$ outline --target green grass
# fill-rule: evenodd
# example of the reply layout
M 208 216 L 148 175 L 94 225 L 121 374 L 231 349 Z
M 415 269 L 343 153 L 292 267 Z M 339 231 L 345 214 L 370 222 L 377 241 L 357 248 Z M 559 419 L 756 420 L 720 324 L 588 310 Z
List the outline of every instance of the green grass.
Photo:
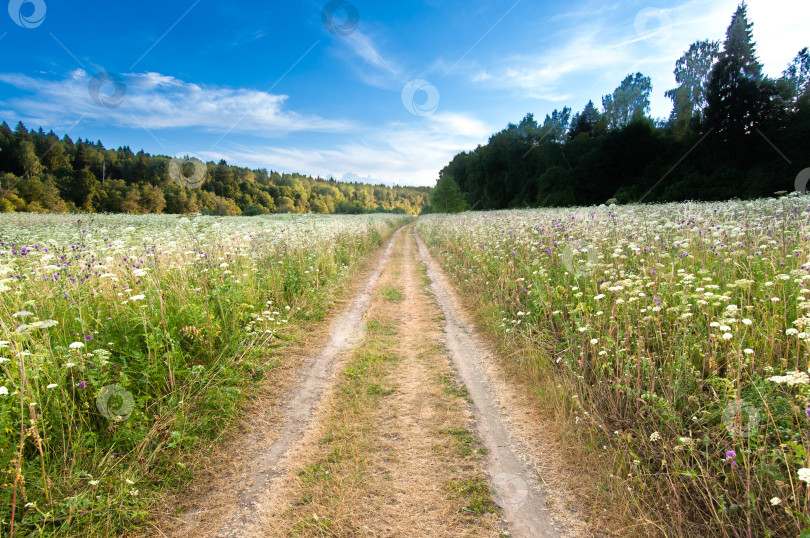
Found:
M 0 535 L 9 535 L 13 516 L 15 534 L 90 536 L 123 534 L 145 523 L 163 493 L 179 490 L 194 474 L 197 455 L 205 452 L 238 417 L 269 371 L 283 364 L 283 345 L 297 340 L 307 324 L 324 317 L 334 297 L 353 274 L 354 269 L 390 235 L 394 226 L 407 221 L 385 217 L 264 217 L 255 219 L 158 216 L 65 215 L 0 215 L 0 388 Z M 117 412 L 126 420 L 110 421 L 103 410 L 125 403 Z M 99 409 L 98 398 L 114 387 L 120 392 Z
M 492 499 L 489 485 L 483 478 L 477 477 L 477 478 L 452 481 L 447 485 L 448 490 L 454 495 L 463 498 L 466 504 L 461 510 L 464 513 L 478 516 L 488 513 L 492 513 L 497 511 L 497 507 Z
M 798 471 L 810 467 L 810 379 L 794 373 L 792 385 L 783 377 L 797 370 L 806 376 L 810 359 L 810 275 L 807 270 L 810 232 L 805 197 L 788 197 L 767 200 L 478 213 L 421 217 L 416 228 L 509 357 L 509 368 L 529 387 L 570 448 L 570 465 L 588 467 L 598 505 L 626 521 L 635 534 L 789 536 L 810 528 L 810 494 Z
M 403 293 L 399 289 L 395 287 L 386 287 L 381 290 L 380 294 L 382 298 L 386 300 L 391 302 L 398 303 L 402 302 L 405 298 Z

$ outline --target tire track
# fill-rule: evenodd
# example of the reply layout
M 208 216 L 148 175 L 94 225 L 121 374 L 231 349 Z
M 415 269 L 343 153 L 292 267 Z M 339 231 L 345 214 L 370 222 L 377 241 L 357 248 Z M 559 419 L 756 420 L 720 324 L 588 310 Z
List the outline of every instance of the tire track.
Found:
M 478 341 L 458 314 L 452 291 L 452 287 L 418 235 L 414 232 L 420 256 L 427 269 L 431 290 L 445 319 L 446 346 L 461 379 L 468 391 L 472 402 L 478 435 L 488 451 L 486 467 L 491 478 L 495 501 L 501 508 L 513 536 L 528 537 L 551 536 L 580 536 L 583 530 L 571 528 L 579 526 L 568 517 L 555 514 L 547 507 L 548 493 L 538 479 L 538 474 L 531 465 L 520 457 L 523 447 L 521 441 L 513 435 L 506 426 L 508 418 L 497 403 L 496 389 L 486 366 L 485 346 Z
M 275 439 L 268 441 L 265 428 L 257 428 L 240 443 L 250 460 L 245 467 L 248 472 L 228 476 L 211 484 L 208 495 L 194 508 L 181 515 L 182 525 L 172 536 L 204 536 L 231 537 L 258 536 L 279 484 L 285 473 L 291 450 L 309 427 L 318 405 L 332 383 L 339 358 L 362 340 L 365 326 L 363 318 L 372 298 L 372 293 L 389 259 L 394 243 L 402 228 L 392 236 L 376 266 L 348 308 L 334 319 L 330 327 L 330 337 L 326 344 L 309 358 L 298 383 L 291 387 L 281 400 L 280 411 L 282 420 Z M 223 490 L 232 491 L 239 490 L 236 501 L 224 517 L 206 517 L 206 511 L 214 505 L 223 503 L 217 497 Z M 259 416 L 258 422 L 271 422 Z

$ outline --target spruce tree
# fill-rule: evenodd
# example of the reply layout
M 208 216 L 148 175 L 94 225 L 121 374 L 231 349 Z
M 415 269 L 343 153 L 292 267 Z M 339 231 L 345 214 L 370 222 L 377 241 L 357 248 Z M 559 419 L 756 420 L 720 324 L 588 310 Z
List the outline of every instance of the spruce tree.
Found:
M 747 19 L 747 6 L 744 1 L 738 7 L 727 30 L 724 48 L 717 63 L 713 67 L 708 89 L 706 116 L 708 126 L 714 128 L 725 141 L 738 141 L 747 134 L 753 132 L 757 125 L 765 121 L 769 107 L 769 82 L 763 78 L 762 67 L 756 56 L 756 44 L 753 39 L 752 24 Z

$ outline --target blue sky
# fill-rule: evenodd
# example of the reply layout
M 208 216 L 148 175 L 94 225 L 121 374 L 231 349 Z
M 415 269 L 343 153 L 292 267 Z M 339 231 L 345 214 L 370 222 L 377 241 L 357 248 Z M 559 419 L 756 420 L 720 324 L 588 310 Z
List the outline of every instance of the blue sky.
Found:
M 433 185 L 440 169 L 459 151 L 473 149 L 495 132 L 532 111 L 539 120 L 556 108 L 570 106 L 576 113 L 592 98 L 597 105 L 627 74 L 640 71 L 653 79 L 652 116 L 666 117 L 671 107 L 663 92 L 674 86 L 673 67 L 678 57 L 697 39 L 722 39 L 738 0 L 620 2 L 580 0 L 553 2 L 535 0 L 481 1 L 437 0 L 386 2 L 360 0 L 263 2 L 198 0 L 142 1 L 138 3 L 100 1 L 10 0 L 8 16 L 0 16 L 0 118 L 13 126 L 18 122 L 78 138 L 101 139 L 107 148 L 125 145 L 155 154 L 190 155 L 258 168 L 406 185 Z M 800 48 L 809 45 L 810 2 L 806 0 L 749 0 L 749 11 L 765 72 L 777 77 Z

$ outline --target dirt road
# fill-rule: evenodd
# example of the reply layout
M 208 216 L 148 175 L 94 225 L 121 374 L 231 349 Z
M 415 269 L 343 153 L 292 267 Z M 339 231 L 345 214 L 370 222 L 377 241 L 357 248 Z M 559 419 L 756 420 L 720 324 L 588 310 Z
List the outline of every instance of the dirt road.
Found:
M 549 462 L 531 429 L 521 405 L 499 377 L 492 352 L 475 337 L 474 328 L 464 319 L 451 286 L 410 226 L 397 233 L 345 312 L 333 319 L 328 340 L 301 362 L 300 376 L 272 406 L 251 415 L 248 433 L 230 445 L 222 456 L 234 460 L 187 502 L 187 508 L 161 529 L 168 536 L 585 536 L 589 533 L 575 513 L 550 499 L 565 498 L 565 492 L 544 484 L 537 470 Z

